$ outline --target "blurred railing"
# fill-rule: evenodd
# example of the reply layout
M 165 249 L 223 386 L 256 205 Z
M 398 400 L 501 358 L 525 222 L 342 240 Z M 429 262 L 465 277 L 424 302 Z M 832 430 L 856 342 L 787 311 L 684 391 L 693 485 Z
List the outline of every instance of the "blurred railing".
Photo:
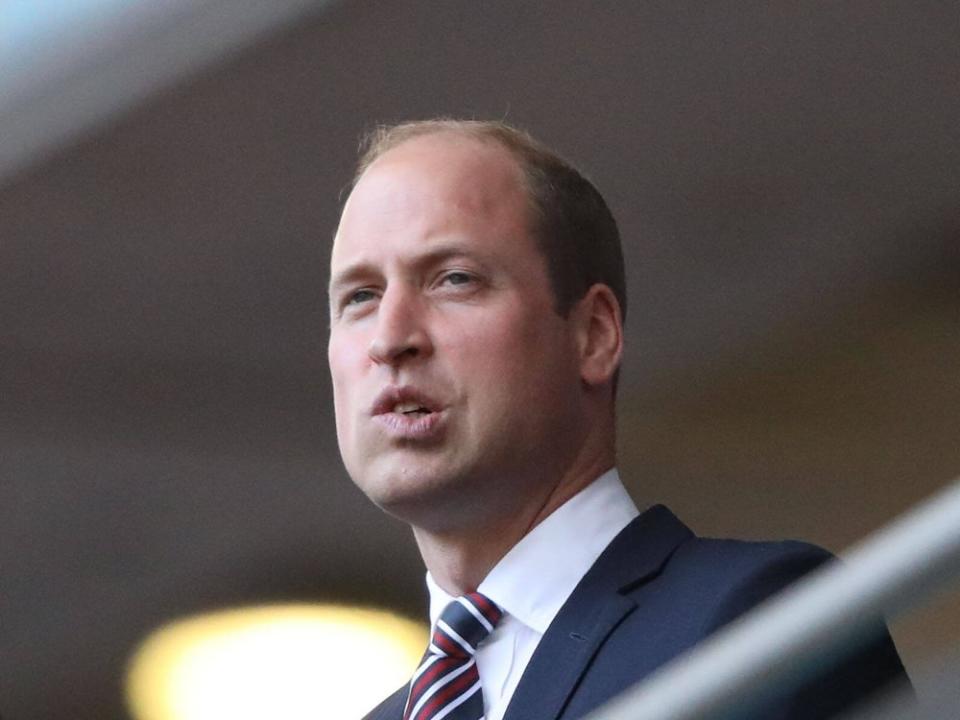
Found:
M 841 562 L 835 562 L 802 579 L 787 590 L 667 665 L 588 716 L 587 720 L 701 720 L 734 717 L 770 697 L 796 688 L 813 675 L 824 660 L 837 655 L 872 627 L 880 614 L 888 619 L 920 603 L 960 578 L 960 478 L 938 493 L 844 553 Z

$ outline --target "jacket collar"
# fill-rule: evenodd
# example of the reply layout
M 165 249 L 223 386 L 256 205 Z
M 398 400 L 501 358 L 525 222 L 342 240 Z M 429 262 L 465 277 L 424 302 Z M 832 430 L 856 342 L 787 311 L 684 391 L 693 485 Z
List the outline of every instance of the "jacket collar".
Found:
M 530 661 L 507 709 L 504 720 L 555 720 L 560 715 L 594 656 L 613 630 L 636 606 L 628 593 L 634 588 L 655 578 L 678 545 L 694 534 L 665 507 L 659 505 L 651 508 L 632 521 L 610 544 L 583 578 L 551 624 Z

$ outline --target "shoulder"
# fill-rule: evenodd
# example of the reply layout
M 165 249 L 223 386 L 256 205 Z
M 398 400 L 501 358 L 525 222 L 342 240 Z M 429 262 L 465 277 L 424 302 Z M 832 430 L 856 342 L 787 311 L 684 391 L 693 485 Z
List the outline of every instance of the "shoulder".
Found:
M 643 513 L 613 541 L 569 600 L 570 614 L 575 610 L 584 614 L 616 597 L 627 601 L 629 610 L 606 646 L 616 654 L 633 655 L 636 641 L 641 641 L 646 656 L 654 666 L 683 651 L 831 558 L 830 553 L 814 545 L 796 541 L 763 542 L 702 538 L 697 536 L 664 506 L 654 506 Z
M 793 540 L 765 542 L 692 537 L 679 546 L 663 570 L 663 579 L 681 586 L 689 586 L 690 592 L 696 592 L 695 587 L 709 601 L 710 611 L 703 630 L 706 634 L 723 625 L 818 567 L 835 558 L 829 551 L 812 544 Z
M 676 548 L 661 568 L 658 576 L 632 590 L 630 594 L 637 605 L 636 618 L 649 628 L 667 620 L 656 632 L 664 646 L 672 646 L 671 652 L 682 650 L 710 635 L 834 557 L 829 551 L 810 543 L 795 541 L 761 542 L 697 537 L 691 533 Z M 891 683 L 908 683 L 902 664 L 882 619 L 878 617 L 874 630 L 864 635 L 861 644 L 822 661 L 820 674 L 789 697 L 782 698 L 758 716 L 766 718 L 824 718 L 849 707 Z
M 631 602 L 633 610 L 622 626 L 624 633 L 655 634 L 656 646 L 650 653 L 665 658 L 694 644 L 832 558 L 829 552 L 812 544 L 796 541 L 759 542 L 698 537 L 664 507 L 657 506 L 640 517 L 614 544 L 600 571 L 602 575 L 616 579 L 619 593 Z
M 808 570 L 832 558 L 832 554 L 819 546 L 795 540 L 771 541 L 756 541 L 710 538 L 692 536 L 678 547 L 671 560 L 672 564 L 715 576 L 737 579 L 778 568 Z
M 639 608 L 683 619 L 682 626 L 686 631 L 707 634 L 834 557 L 831 553 L 815 545 L 798 541 L 751 541 L 698 537 L 664 506 L 654 506 L 643 513 L 612 542 L 591 573 L 603 578 L 636 603 Z

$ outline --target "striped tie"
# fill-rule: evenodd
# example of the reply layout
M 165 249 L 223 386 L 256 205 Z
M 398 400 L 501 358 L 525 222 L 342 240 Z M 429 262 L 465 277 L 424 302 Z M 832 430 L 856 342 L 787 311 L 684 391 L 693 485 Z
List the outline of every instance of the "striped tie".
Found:
M 403 716 L 403 720 L 483 720 L 484 710 L 480 681 L 474 656 L 478 645 L 493 629 L 502 616 L 502 611 L 482 594 L 475 592 L 457 598 L 446 607 L 437 622 L 428 648 L 417 671 L 411 681 L 410 691 Z

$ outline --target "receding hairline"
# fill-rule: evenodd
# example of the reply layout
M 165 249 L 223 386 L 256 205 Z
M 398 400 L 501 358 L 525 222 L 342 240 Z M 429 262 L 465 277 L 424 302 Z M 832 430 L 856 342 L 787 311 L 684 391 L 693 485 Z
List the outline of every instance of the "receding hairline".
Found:
M 498 137 L 484 131 L 488 121 L 433 120 L 407 123 L 397 126 L 383 126 L 369 134 L 376 136 L 361 143 L 361 148 L 367 147 L 358 163 L 347 200 L 353 193 L 367 173 L 374 170 L 380 163 L 389 164 L 391 160 L 388 156 L 406 146 L 417 142 L 446 138 L 452 140 L 462 139 L 493 152 L 493 158 L 502 158 L 508 162 L 509 183 L 517 182 L 511 189 L 519 193 L 525 207 L 527 229 L 538 246 L 541 254 L 546 255 L 538 239 L 541 210 L 536 201 L 529 170 L 522 151 L 507 145 Z M 497 122 L 497 129 L 507 133 L 522 132 Z M 544 147 L 529 135 L 523 133 L 526 139 L 540 147 Z M 479 162 L 489 162 L 491 158 L 487 158 Z
M 363 166 L 358 169 L 351 191 L 356 189 L 362 179 L 369 173 L 383 166 L 389 166 L 398 158 L 401 163 L 415 159 L 418 152 L 424 152 L 425 162 L 430 163 L 430 153 L 437 151 L 444 156 L 444 163 L 457 165 L 464 163 L 469 166 L 476 164 L 483 165 L 491 162 L 498 163 L 502 161 L 507 177 L 517 182 L 517 188 L 530 199 L 527 177 L 522 159 L 494 139 L 445 129 L 441 129 L 434 132 L 421 133 L 405 138 L 382 149 Z M 451 156 L 444 155 L 448 150 L 459 158 L 454 161 Z M 414 158 L 404 153 L 414 153 Z
M 498 121 L 465 120 L 446 118 L 408 122 L 395 125 L 379 125 L 365 135 L 360 144 L 360 156 L 353 179 L 351 187 L 355 187 L 365 172 L 381 157 L 390 151 L 415 139 L 446 135 L 474 140 L 485 145 L 502 148 L 512 159 L 526 185 L 527 179 L 525 157 L 530 151 L 541 152 L 546 156 L 553 155 L 551 151 L 527 132 Z

